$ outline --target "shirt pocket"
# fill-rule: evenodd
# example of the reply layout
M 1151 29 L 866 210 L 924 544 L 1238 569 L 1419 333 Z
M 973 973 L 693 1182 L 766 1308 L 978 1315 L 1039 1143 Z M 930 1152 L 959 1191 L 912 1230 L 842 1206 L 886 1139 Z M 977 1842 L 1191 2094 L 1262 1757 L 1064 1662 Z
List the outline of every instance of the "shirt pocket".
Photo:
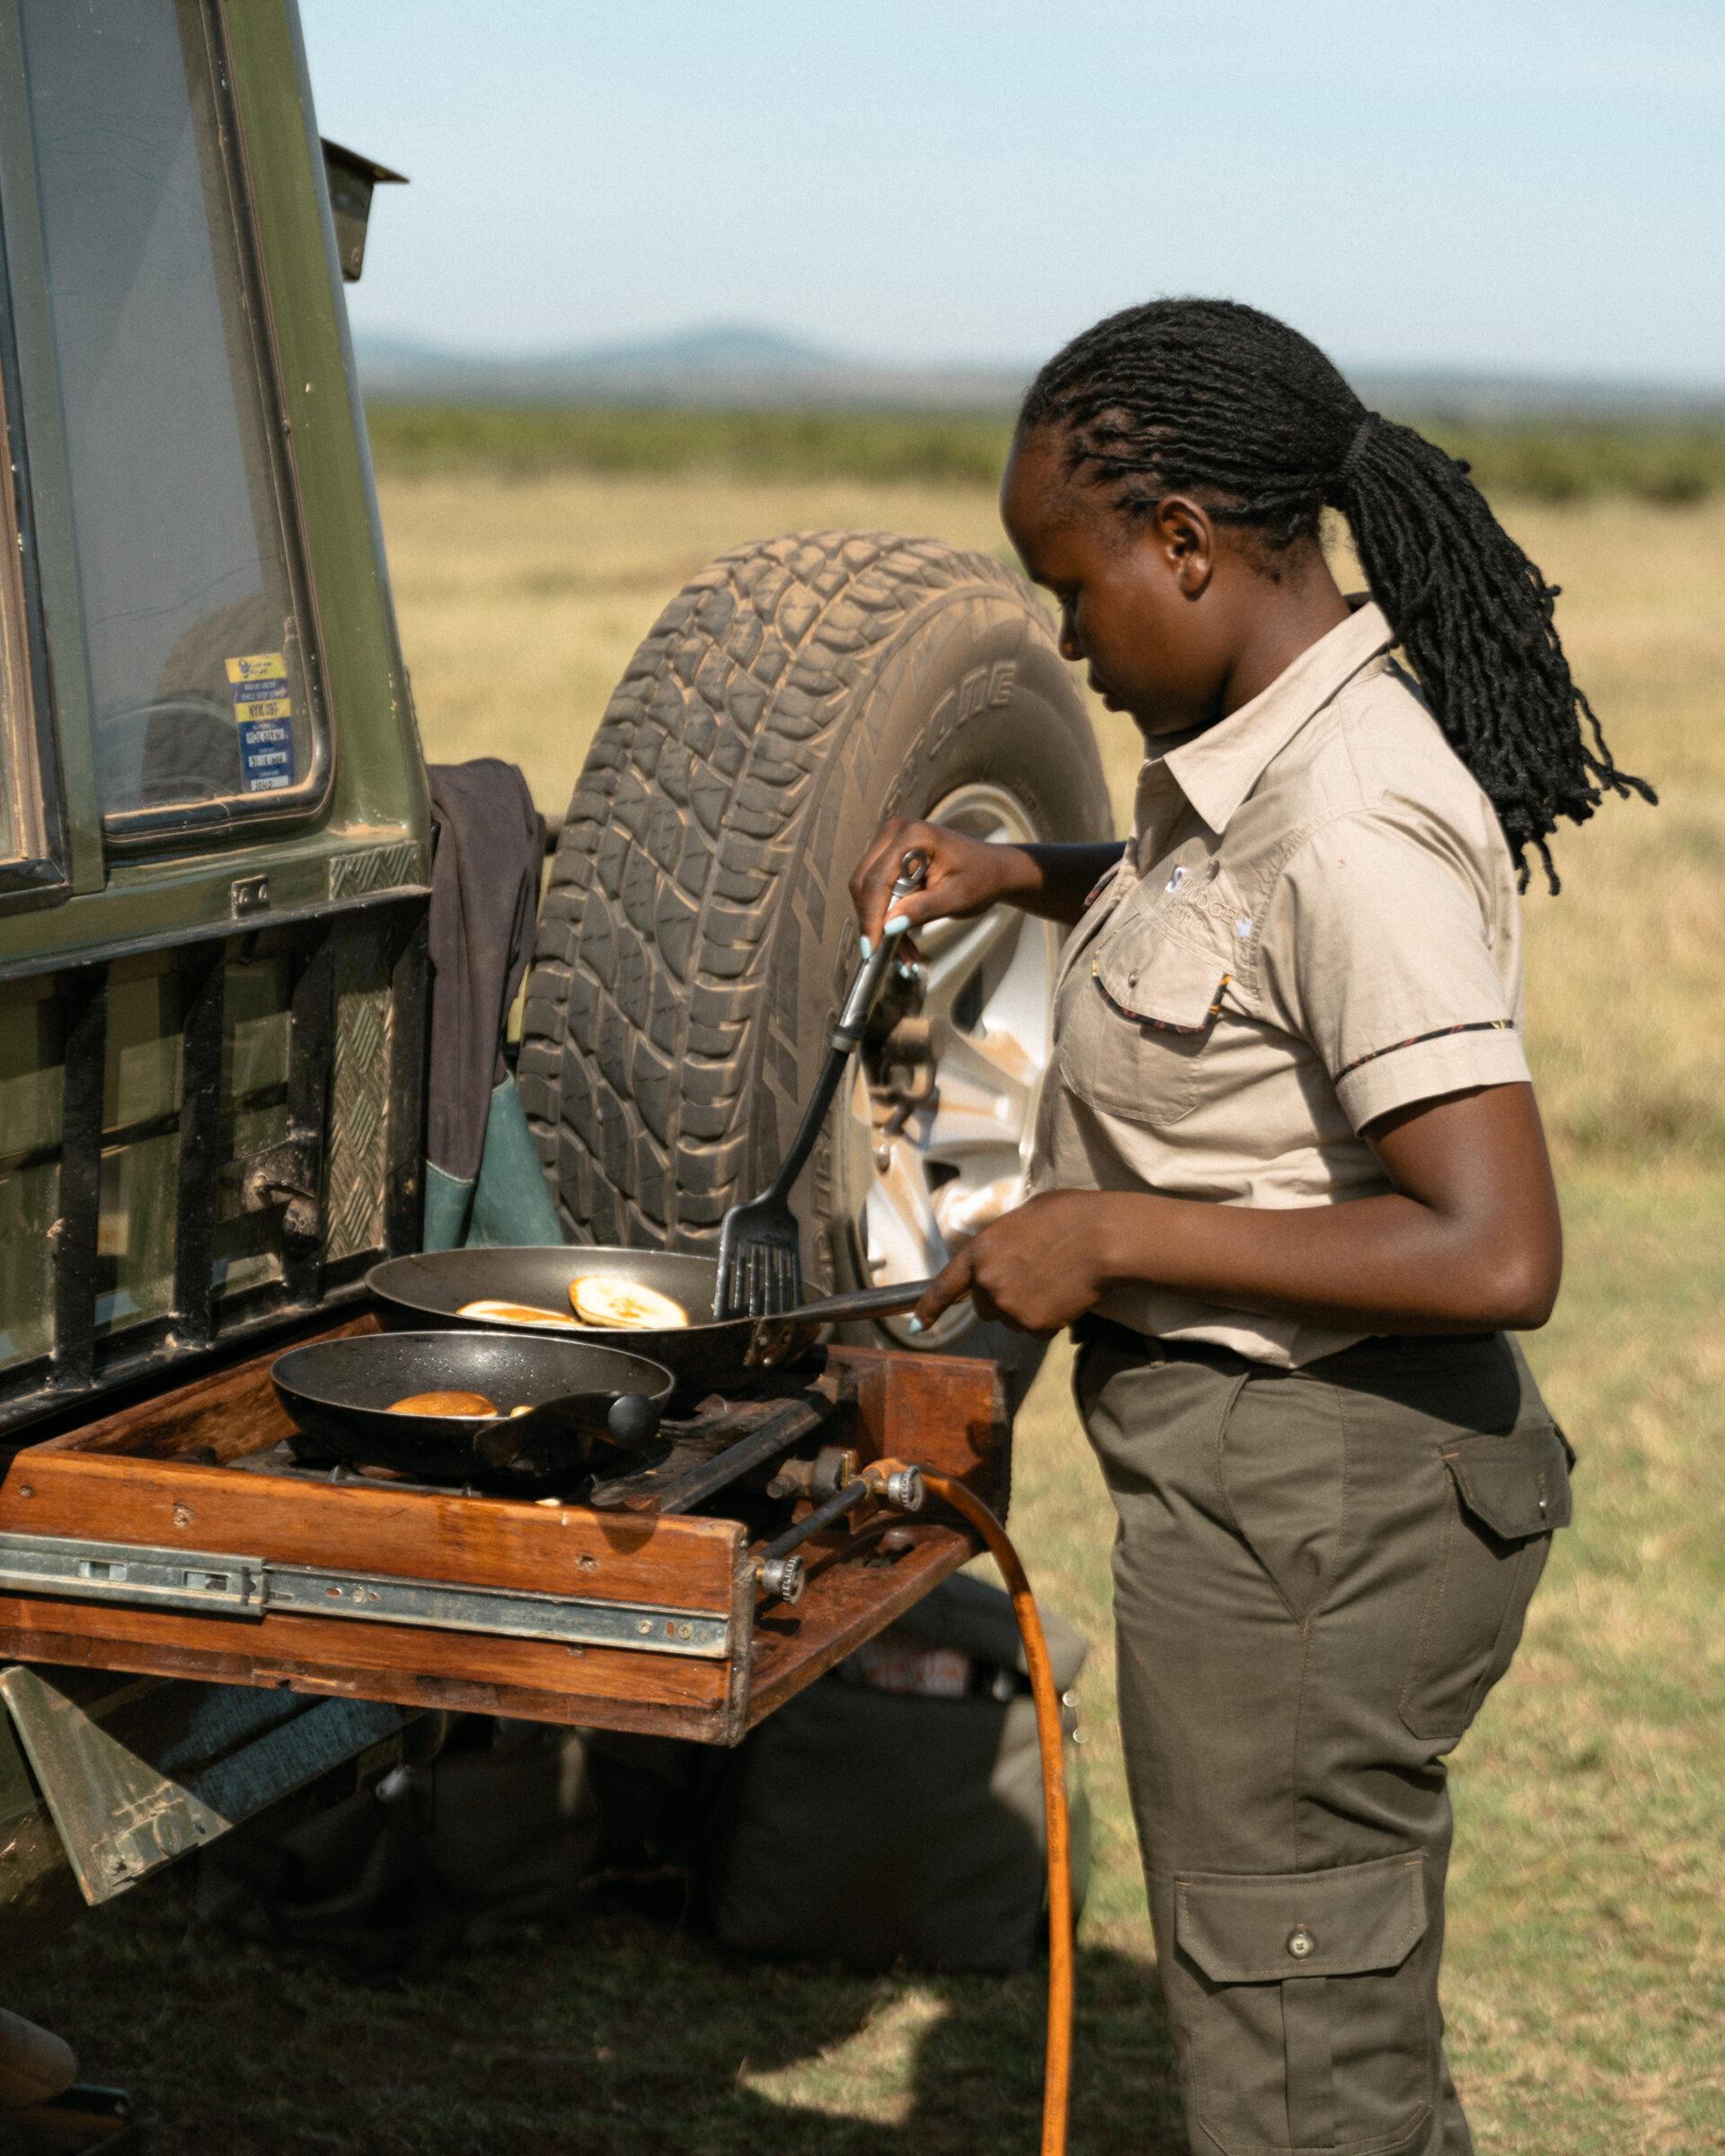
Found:
M 1064 1074 L 1075 1092 L 1105 1112 L 1154 1127 L 1172 1126 L 1198 1106 L 1204 1085 L 1204 1059 L 1231 976 L 1229 958 L 1205 938 L 1202 922 L 1192 922 L 1192 941 L 1170 932 L 1166 908 L 1152 915 L 1136 911 L 1092 957 L 1082 1003 L 1085 1013 L 1075 1054 L 1063 1057 Z

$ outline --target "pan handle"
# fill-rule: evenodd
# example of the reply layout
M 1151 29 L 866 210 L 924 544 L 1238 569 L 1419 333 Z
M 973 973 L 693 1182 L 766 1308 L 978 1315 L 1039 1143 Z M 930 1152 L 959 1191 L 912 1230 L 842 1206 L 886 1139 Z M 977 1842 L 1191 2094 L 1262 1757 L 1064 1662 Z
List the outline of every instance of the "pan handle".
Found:
M 831 1036 L 828 1054 L 792 1142 L 772 1181 L 755 1202 L 784 1203 L 810 1155 L 851 1057 L 862 1041 L 886 976 L 906 932 L 885 937 L 871 957 L 859 965 Z M 899 874 L 891 889 L 893 902 L 924 887 L 930 858 L 922 849 L 911 849 L 903 856 Z
M 932 1277 L 911 1282 L 846 1293 L 808 1303 L 778 1317 L 761 1321 L 767 1325 L 808 1321 L 836 1322 L 871 1316 L 890 1314 L 912 1309 L 932 1284 Z

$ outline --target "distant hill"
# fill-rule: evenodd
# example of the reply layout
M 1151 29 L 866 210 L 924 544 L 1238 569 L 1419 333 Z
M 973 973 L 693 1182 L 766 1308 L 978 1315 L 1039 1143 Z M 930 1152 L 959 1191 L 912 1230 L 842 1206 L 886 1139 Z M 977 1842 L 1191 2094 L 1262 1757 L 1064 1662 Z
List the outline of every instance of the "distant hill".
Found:
M 362 384 L 372 397 L 466 402 L 592 403 L 739 408 L 1004 410 L 1013 404 L 1034 368 L 1023 367 L 904 366 L 858 360 L 757 326 L 721 323 L 649 341 L 600 345 L 561 353 L 519 356 L 456 353 L 400 339 L 358 337 L 356 346 Z
M 1016 404 L 1036 363 L 913 366 L 874 361 L 836 352 L 759 325 L 721 323 L 656 339 L 527 356 L 456 352 L 402 338 L 358 336 L 355 343 L 366 393 L 379 400 L 462 403 L 602 404 L 719 409 L 789 409 L 1005 411 Z M 1350 377 L 1367 402 L 1389 411 L 1469 423 L 1509 419 L 1684 421 L 1725 419 L 1725 385 L 1682 387 L 1611 381 L 1431 369 L 1364 369 Z

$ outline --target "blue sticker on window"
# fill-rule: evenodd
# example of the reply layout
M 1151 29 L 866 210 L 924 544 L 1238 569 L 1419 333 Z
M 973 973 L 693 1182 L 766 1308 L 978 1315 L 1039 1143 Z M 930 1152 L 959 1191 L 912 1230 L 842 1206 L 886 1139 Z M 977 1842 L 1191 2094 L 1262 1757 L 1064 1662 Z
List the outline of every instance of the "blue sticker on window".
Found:
M 295 745 L 291 722 L 282 719 L 260 720 L 243 719 L 238 726 L 242 784 L 247 792 L 278 790 L 293 786 L 296 776 Z
M 237 725 L 243 788 L 247 793 L 291 788 L 296 782 L 296 753 L 292 722 L 293 709 L 285 659 L 281 653 L 261 653 L 227 658 L 226 665 Z

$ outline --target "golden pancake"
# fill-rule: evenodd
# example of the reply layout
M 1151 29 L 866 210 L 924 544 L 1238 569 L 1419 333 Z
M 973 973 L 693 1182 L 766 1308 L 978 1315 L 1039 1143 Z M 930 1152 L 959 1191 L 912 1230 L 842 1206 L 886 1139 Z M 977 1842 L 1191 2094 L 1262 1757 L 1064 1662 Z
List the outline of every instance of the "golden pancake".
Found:
M 671 1299 L 639 1283 L 614 1276 L 588 1276 L 572 1280 L 568 1293 L 576 1315 L 585 1324 L 618 1330 L 662 1330 L 684 1328 L 690 1324 L 686 1312 Z
M 395 1414 L 438 1417 L 480 1417 L 494 1415 L 497 1411 L 493 1402 L 483 1394 L 474 1392 L 438 1389 L 406 1396 L 391 1404 L 387 1411 Z
M 544 1327 L 573 1330 L 575 1321 L 553 1310 L 496 1299 L 480 1299 L 461 1306 L 456 1314 L 462 1318 L 516 1327 Z

